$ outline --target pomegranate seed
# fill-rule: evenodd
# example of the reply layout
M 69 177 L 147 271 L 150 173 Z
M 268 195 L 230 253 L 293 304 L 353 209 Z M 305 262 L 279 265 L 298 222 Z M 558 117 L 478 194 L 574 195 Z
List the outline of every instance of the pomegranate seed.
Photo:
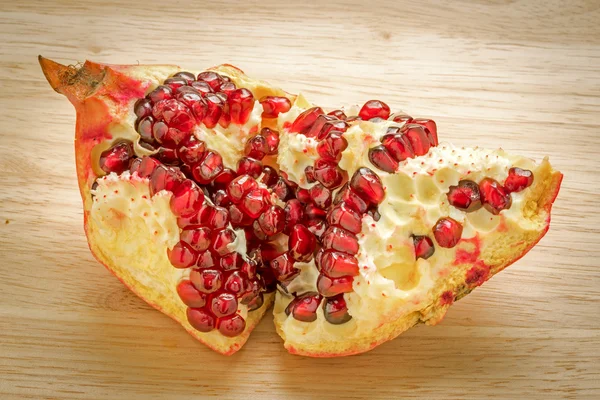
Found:
M 320 133 L 324 128 L 326 123 L 330 121 L 336 120 L 335 117 L 330 116 L 322 114 L 317 116 L 314 122 L 310 127 L 304 134 L 308 137 L 318 137 Z M 344 123 L 344 121 L 338 121 Z
M 200 188 L 191 180 L 185 180 L 173 191 L 173 195 L 170 201 L 170 207 L 175 215 L 184 217 L 193 215 L 197 213 L 204 200 L 204 194 Z
M 207 83 L 211 88 L 215 92 L 218 88 L 223 82 L 222 77 L 218 74 L 214 72 L 210 71 L 205 71 L 198 74 L 197 79 L 199 81 L 203 81 Z
M 156 122 L 155 122 L 152 128 L 152 135 L 157 142 L 159 143 L 163 143 L 168 135 L 169 126 L 164 122 L 160 121 Z
M 314 175 L 314 168 L 311 166 L 307 166 L 305 169 L 304 174 L 305 172 L 306 179 L 308 183 L 313 183 L 317 180 L 316 179 Z
M 290 100 L 285 97 L 273 96 L 266 96 L 262 98 L 261 97 L 260 102 L 263 108 L 262 118 L 276 118 L 280 113 L 284 113 L 290 110 L 291 106 Z
M 437 127 L 435 121 L 428 119 L 415 119 L 410 122 L 421 125 L 424 127 L 427 136 L 432 147 L 438 145 Z
M 208 151 L 205 156 L 203 160 L 198 164 L 193 167 L 192 172 L 194 178 L 198 183 L 202 184 L 206 184 L 211 182 L 223 169 L 223 164 L 222 157 L 217 153 L 212 151 Z
M 194 136 L 190 136 L 188 140 L 184 142 L 178 150 L 178 154 L 180 159 L 186 164 L 191 165 L 195 164 L 201 161 L 205 153 L 206 149 L 205 141 L 197 140 Z
M 222 272 L 216 269 L 206 269 L 198 270 L 194 269 L 190 274 L 190 279 L 196 289 L 203 293 L 209 294 L 215 292 L 221 288 L 223 279 Z
M 185 87 L 187 85 L 187 81 L 185 79 L 177 77 L 170 77 L 172 78 L 168 78 L 164 81 L 164 85 L 168 86 L 174 91 L 181 87 Z
M 212 93 L 210 93 L 205 96 L 206 108 L 206 112 L 204 117 L 202 121 L 206 127 L 210 129 L 214 128 L 217 124 L 221 116 L 223 110 L 224 102 L 220 97 Z
M 341 133 L 346 131 L 349 125 L 345 121 L 337 120 L 327 120 L 322 126 L 318 132 L 316 130 L 319 127 L 317 126 L 318 120 L 309 133 L 309 135 L 315 130 L 317 139 L 322 140 L 326 138 L 330 133 L 335 132 Z M 334 117 L 320 116 L 326 118 L 332 118 Z
M 268 150 L 267 155 L 273 155 L 277 153 L 279 142 L 279 132 L 271 130 L 271 129 L 266 127 L 261 129 L 261 135 L 265 138 L 267 142 Z
M 187 227 L 187 228 L 198 227 L 207 224 L 210 218 L 212 211 L 212 206 L 206 203 L 204 203 L 200 208 L 197 214 L 190 217 L 179 217 L 177 220 L 178 226 L 183 229 Z
M 131 142 L 120 142 L 115 144 L 107 150 L 101 153 L 99 161 L 100 167 L 106 173 L 114 172 L 119 174 L 129 169 L 130 161 L 133 156 L 133 148 Z
M 359 117 L 366 121 L 378 117 L 383 119 L 387 119 L 390 114 L 390 110 L 389 106 L 385 103 L 378 100 L 370 100 L 365 103 L 359 112 Z
M 301 224 L 295 224 L 291 230 L 288 241 L 288 245 L 291 257 L 296 261 L 307 262 L 311 260 L 316 247 L 316 238 L 307 227 Z
M 268 187 L 271 187 L 276 184 L 277 180 L 278 180 L 279 176 L 276 171 L 272 168 L 266 165 L 263 169 L 263 174 L 260 180 L 262 183 Z
M 183 230 L 180 236 L 181 240 L 189 244 L 193 248 L 197 251 L 202 252 L 208 249 L 211 241 L 211 229 L 204 227 L 200 227 L 198 228 L 189 228 Z
M 228 207 L 231 203 L 229 196 L 225 190 L 219 189 L 213 195 L 213 203 L 216 205 L 223 207 Z
M 268 236 L 272 236 L 282 231 L 285 225 L 285 214 L 283 209 L 277 205 L 273 205 L 260 215 L 257 221 L 262 231 Z
M 316 238 L 321 239 L 322 235 L 323 235 L 327 228 L 327 225 L 324 220 L 318 219 L 307 220 L 306 225 L 310 232 L 314 234 Z
M 154 139 L 152 132 L 154 122 L 156 122 L 152 116 L 147 116 L 139 121 L 137 125 L 136 131 L 140 134 L 141 139 L 148 142 L 152 142 Z
M 327 115 L 333 116 L 340 120 L 346 120 L 347 118 L 346 114 L 341 110 L 336 110 L 329 112 Z
M 383 146 L 392 157 L 398 162 L 403 161 L 408 158 L 412 158 L 415 154 L 413 150 L 412 146 L 410 142 L 406 136 L 402 134 L 387 134 L 382 137 L 381 141 Z
M 338 167 L 335 161 L 320 159 L 315 162 L 314 169 L 314 174 L 316 179 L 324 186 L 329 189 L 334 189 L 342 185 L 344 178 L 344 172 Z
M 243 125 L 248 121 L 254 105 L 254 97 L 248 89 L 244 88 L 240 88 L 231 92 L 228 98 L 228 103 L 230 111 L 231 121 L 233 123 Z
M 134 112 L 136 116 L 140 119 L 150 116 L 152 113 L 152 103 L 149 99 L 143 98 L 144 99 L 140 99 L 135 103 L 134 108 Z
M 273 192 L 278 196 L 281 201 L 286 201 L 290 199 L 293 195 L 293 192 L 282 177 L 280 177 L 277 182 L 273 187 Z
M 327 216 L 327 220 L 330 225 L 334 225 L 345 229 L 352 233 L 356 234 L 360 232 L 362 228 L 362 223 L 361 216 L 351 208 L 342 202 L 330 210 Z
M 336 131 L 332 131 L 323 140 L 319 142 L 316 148 L 319 155 L 323 158 L 329 160 L 339 161 L 342 156 L 342 152 L 346 149 L 348 145 L 347 140 L 343 137 L 341 132 Z
M 318 262 L 318 266 L 324 273 L 333 278 L 344 276 L 357 276 L 359 273 L 359 268 L 357 259 L 353 256 L 342 252 L 332 251 L 324 251 Z
M 188 308 L 186 312 L 188 321 L 192 327 L 199 331 L 204 332 L 209 332 L 213 330 L 215 326 L 215 318 L 206 310 L 202 308 Z
M 201 101 L 195 102 L 191 105 L 191 108 L 192 112 L 196 119 L 196 121 L 204 121 L 204 120 L 208 113 L 208 105 L 206 101 L 207 100 L 202 99 Z
M 209 268 L 213 268 L 216 264 L 216 261 L 214 256 L 213 255 L 210 251 L 205 251 L 199 255 L 198 259 L 196 263 L 197 267 L 201 269 Z
M 263 167 L 261 162 L 253 158 L 247 157 L 242 157 L 238 162 L 237 167 L 237 171 L 238 175 L 244 175 L 244 174 L 252 176 L 254 178 L 258 178 L 262 172 Z
M 169 86 L 161 85 L 155 89 L 147 95 L 147 98 L 151 100 L 154 103 L 156 103 L 163 100 L 167 100 L 172 98 L 172 90 Z
M 213 90 L 209 84 L 203 81 L 196 81 L 192 82 L 191 86 L 195 89 L 204 97 L 206 94 L 213 93 Z
M 211 305 L 211 310 L 213 314 L 217 317 L 223 317 L 228 316 L 234 314 L 237 310 L 238 304 L 235 296 L 229 293 L 221 293 L 216 296 L 212 298 Z
M 522 169 L 517 167 L 514 167 L 509 170 L 508 176 L 505 181 L 504 186 L 509 193 L 514 192 L 519 192 L 528 187 L 533 183 L 534 178 L 533 173 L 529 170 Z
M 450 186 L 447 196 L 449 203 L 453 206 L 465 212 L 472 212 L 481 208 L 480 192 L 478 183 L 468 180 L 460 180 L 457 186 Z
M 237 205 L 233 204 L 229 206 L 229 211 L 231 222 L 234 227 L 247 226 L 251 225 L 253 223 L 253 219 L 247 215 L 237 206 Z
M 149 156 L 145 156 L 140 159 L 140 163 L 137 169 L 138 176 L 141 178 L 149 178 L 157 167 L 161 165 L 161 163 L 155 159 Z
M 332 200 L 332 195 L 331 191 L 320 184 L 316 184 L 309 189 L 309 194 L 315 204 L 316 205 L 321 208 L 324 209 L 328 208 L 331 204 Z
M 218 324 L 218 329 L 221 334 L 227 337 L 234 337 L 240 335 L 245 329 L 246 323 L 242 316 L 236 314 L 232 316 L 219 319 Z
M 184 80 L 188 85 L 195 81 L 195 77 L 194 74 L 191 73 L 186 71 L 180 71 L 173 75 L 174 78 L 179 78 Z
M 353 291 L 352 282 L 353 284 L 353 277 L 347 276 L 336 278 L 331 278 L 326 275 L 320 274 L 317 280 L 317 288 L 320 294 L 324 296 L 329 297 L 344 293 L 348 293 Z
M 317 319 L 316 312 L 321 302 L 322 298 L 317 294 L 309 293 L 295 299 L 290 303 L 286 309 L 286 315 L 292 315 L 294 319 L 304 322 L 312 322 Z
M 413 242 L 415 250 L 415 258 L 418 259 L 418 258 L 427 259 L 433 255 L 435 251 L 435 249 L 432 241 L 429 237 L 425 236 L 421 236 L 413 235 Z
M 344 324 L 353 318 L 349 315 L 347 306 L 342 293 L 338 295 L 330 298 L 326 298 L 323 304 L 323 310 L 325 319 L 330 323 L 335 325 Z
M 195 88 L 188 86 L 183 86 L 175 89 L 175 99 L 190 108 L 192 107 L 194 103 L 202 101 L 202 96 L 200 92 Z
M 289 234 L 292 227 L 302 220 L 304 213 L 303 207 L 299 200 L 293 199 L 287 202 L 284 209 L 285 219 L 285 226 L 284 233 Z
M 299 273 L 298 269 L 294 267 L 294 261 L 288 253 L 284 253 L 270 261 L 270 266 L 274 274 L 276 279 L 280 281 L 288 281 L 292 279 Z
M 382 202 L 385 195 L 383 185 L 378 175 L 368 168 L 364 167 L 360 167 L 354 174 L 350 182 L 350 188 L 364 200 L 373 204 L 378 204 Z
M 254 189 L 247 194 L 242 200 L 241 205 L 242 210 L 248 215 L 252 218 L 256 218 L 262 213 L 265 208 L 267 204 L 267 198 L 269 197 L 269 193 L 263 189 Z
M 510 193 L 496 181 L 490 178 L 484 178 L 479 184 L 481 199 L 484 208 L 494 215 L 498 215 L 502 210 L 510 208 L 512 202 Z
M 344 229 L 336 227 L 329 227 L 323 234 L 321 240 L 325 249 L 333 249 L 353 255 L 357 253 L 359 249 L 358 241 L 354 235 Z
M 183 280 L 178 283 L 176 290 L 178 294 L 181 299 L 188 307 L 197 308 L 203 307 L 206 303 L 206 295 L 200 292 L 192 285 L 191 281 L 187 280 Z
M 164 120 L 169 127 L 177 129 L 183 132 L 190 132 L 196 122 L 194 117 L 188 107 L 182 103 L 174 99 L 167 100 L 164 100 L 154 104 L 153 109 L 153 114 L 155 118 Z M 200 100 L 199 96 L 197 100 Z
M 406 114 L 405 114 L 399 113 L 401 114 L 394 114 L 393 119 L 394 122 L 403 123 L 410 123 L 413 121 L 412 117 Z
M 326 211 L 321 209 L 315 205 L 313 204 L 307 204 L 305 207 L 304 211 L 304 215 L 306 219 L 325 219 L 326 215 Z
M 237 87 L 236 86 L 233 82 L 225 82 L 221 84 L 218 89 L 219 91 L 224 93 L 228 96 L 234 91 L 235 91 Z
M 398 163 L 391 155 L 384 146 L 380 145 L 369 149 L 369 159 L 373 165 L 382 170 L 389 173 L 394 173 L 398 168 Z
M 264 302 L 263 294 L 261 293 L 260 293 L 248 302 L 248 312 L 253 311 L 258 309 L 261 308 Z
M 228 246 L 236 240 L 236 236 L 233 230 L 229 229 L 224 229 L 216 234 L 213 240 L 212 245 L 212 249 L 216 252 L 221 256 L 222 256 L 230 252 Z
M 310 129 L 320 115 L 324 114 L 323 110 L 319 107 L 313 107 L 301 113 L 296 119 L 293 123 L 290 129 L 290 132 L 295 133 L 306 134 Z
M 365 213 L 368 208 L 368 204 L 349 187 L 346 183 L 343 188 L 337 193 L 333 204 L 340 204 L 338 203 L 343 202 L 348 206 L 361 215 Z
M 248 175 L 241 175 L 236 178 L 230 182 L 227 188 L 227 192 L 233 203 L 238 204 L 242 199 L 245 194 L 257 188 L 258 184 L 253 178 Z
M 224 168 L 214 179 L 213 184 L 217 187 L 225 190 L 229 184 L 237 175 L 234 171 L 228 168 Z
M 413 124 L 408 124 L 403 127 L 403 131 L 411 145 L 416 156 L 426 155 L 430 148 L 430 143 L 428 139 L 424 129 L 421 125 Z
M 457 221 L 449 217 L 439 219 L 433 229 L 433 233 L 436 240 L 439 246 L 445 248 L 451 248 L 455 246 L 460 241 L 463 229 L 462 225 Z
M 167 249 L 167 254 L 172 265 L 176 268 L 188 268 L 194 265 L 196 262 L 198 255 L 187 243 L 180 241 L 171 249 Z
M 221 259 L 220 264 L 221 268 L 226 271 L 237 269 L 241 268 L 244 262 L 242 257 L 238 252 L 233 252 L 224 255 Z
M 242 294 L 245 290 L 246 280 L 240 271 L 235 271 L 230 274 L 225 283 L 224 288 L 227 291 L 237 295 Z
M 168 165 L 179 165 L 180 163 L 176 150 L 172 148 L 160 147 L 157 153 L 153 155 L 162 163 Z
M 150 195 L 153 196 L 157 193 L 163 190 L 171 191 L 172 192 L 183 182 L 185 178 L 181 172 L 173 168 L 164 166 L 165 165 L 160 165 L 155 168 L 150 177 Z
M 298 188 L 296 191 L 296 197 L 301 203 L 306 204 L 311 203 L 312 199 L 310 195 L 310 191 L 307 189 L 302 188 Z
M 227 209 L 223 208 L 224 207 L 215 206 L 211 211 L 208 222 L 209 226 L 216 230 L 224 229 L 228 225 L 229 221 L 229 215 Z
M 367 215 L 371 216 L 371 218 L 375 221 L 380 221 L 378 220 L 382 217 L 381 216 L 376 207 L 372 207 L 367 211 Z
M 245 146 L 245 155 L 254 159 L 261 160 L 266 156 L 269 151 L 267 141 L 265 137 L 261 135 L 256 135 L 247 142 Z

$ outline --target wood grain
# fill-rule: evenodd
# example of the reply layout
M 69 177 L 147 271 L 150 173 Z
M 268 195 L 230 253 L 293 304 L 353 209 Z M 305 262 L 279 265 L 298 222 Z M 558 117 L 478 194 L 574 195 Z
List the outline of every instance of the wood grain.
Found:
M 0 279 L 0 399 L 151 399 L 204 397 L 261 399 L 358 398 L 600 398 L 600 220 L 598 216 L 600 196 L 600 2 L 590 1 L 527 0 L 327 2 L 253 2 L 157 1 L 131 2 L 97 0 L 89 1 L 3 1 L 0 8 Z M 84 237 L 72 146 L 75 115 L 67 101 L 50 90 L 36 62 L 38 53 L 70 64 L 88 58 L 109 63 L 174 63 L 196 69 L 227 62 L 240 66 L 250 75 L 269 80 L 293 92 L 300 91 L 324 106 L 360 103 L 374 97 L 419 116 L 435 117 L 442 139 L 465 145 L 498 146 L 536 158 L 547 155 L 566 176 L 556 203 L 550 232 L 529 255 L 454 306 L 439 327 L 419 327 L 367 354 L 340 359 L 310 359 L 287 355 L 267 316 L 241 352 L 229 358 L 215 354 L 191 338 L 171 320 L 149 308 L 92 259 Z

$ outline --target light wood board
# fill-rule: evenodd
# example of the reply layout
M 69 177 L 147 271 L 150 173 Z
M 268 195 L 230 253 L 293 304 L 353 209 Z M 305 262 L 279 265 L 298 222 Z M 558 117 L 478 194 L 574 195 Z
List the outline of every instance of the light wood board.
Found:
M 176 1 L 3 1 L 0 5 L 0 399 L 184 399 L 208 397 L 246 399 L 405 398 L 600 398 L 600 207 L 600 3 L 596 1 L 521 0 L 437 1 L 296 1 L 282 2 Z M 554 208 L 551 231 L 527 256 L 451 308 L 445 320 L 438 327 L 418 327 L 367 354 L 339 359 L 308 359 L 286 354 L 268 316 L 262 321 L 243 350 L 231 357 L 219 356 L 191 338 L 177 324 L 139 300 L 92 258 L 83 235 L 81 205 L 76 182 L 72 140 L 76 115 L 67 100 L 53 92 L 45 81 L 36 60 L 38 53 L 68 64 L 88 59 L 110 63 L 174 63 L 196 70 L 225 62 L 235 64 L 253 76 L 271 81 L 294 93 L 300 91 L 322 106 L 359 104 L 373 97 L 418 116 L 433 117 L 438 123 L 441 139 L 463 145 L 498 146 L 539 159 L 545 155 L 566 175 Z

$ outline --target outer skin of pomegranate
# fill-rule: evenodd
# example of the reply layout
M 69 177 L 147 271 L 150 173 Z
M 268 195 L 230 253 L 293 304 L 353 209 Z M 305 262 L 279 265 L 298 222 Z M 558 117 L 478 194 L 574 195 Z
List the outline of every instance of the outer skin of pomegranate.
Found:
M 96 177 L 104 174 L 98 167 L 99 154 L 110 146 L 113 139 L 110 133 L 115 125 L 131 126 L 130 114 L 132 102 L 146 94 L 150 87 L 179 71 L 176 66 L 110 66 L 87 61 L 80 70 L 64 66 L 40 57 L 42 68 L 52 87 L 69 98 L 77 110 L 77 124 L 75 142 L 78 182 L 84 205 L 84 225 L 90 248 L 95 257 L 135 293 L 151 305 L 177 321 L 193 336 L 211 348 L 223 354 L 231 354 L 239 350 L 273 301 L 273 295 L 267 295 L 262 306 L 247 316 L 245 332 L 233 338 L 224 337 L 216 331 L 202 333 L 190 326 L 186 318 L 186 308 L 176 294 L 176 281 L 165 285 L 162 280 L 170 271 L 133 271 L 125 265 L 118 265 L 99 243 L 99 232 L 89 216 L 92 205 L 91 188 Z M 331 338 L 297 334 L 285 328 L 286 318 L 282 308 L 286 307 L 287 301 L 278 299 L 275 309 L 275 325 L 289 353 L 318 357 L 329 357 L 349 355 L 367 351 L 397 336 L 417 323 L 436 324 L 441 320 L 452 302 L 463 297 L 486 280 L 523 256 L 543 237 L 549 227 L 551 206 L 559 190 L 562 176 L 547 164 L 539 171 L 533 184 L 528 190 L 525 201 L 532 205 L 528 219 L 537 229 L 516 231 L 512 234 L 511 226 L 505 221 L 493 232 L 486 235 L 484 240 L 474 239 L 462 240 L 469 250 L 457 252 L 454 261 L 455 269 L 431 290 L 431 303 L 417 311 L 409 313 L 387 312 L 377 316 L 380 323 L 373 329 L 359 335 Z M 232 77 L 240 87 L 251 87 L 256 100 L 268 96 L 285 96 L 305 109 L 312 107 L 310 103 L 261 82 L 249 78 L 233 66 L 220 66 L 211 69 Z M 155 286 L 149 287 L 140 277 L 153 279 Z M 132 130 L 130 140 L 134 142 L 138 135 Z M 128 132 L 122 131 L 119 139 L 128 138 Z M 350 144 L 350 151 L 358 150 Z M 377 174 L 385 173 L 376 169 Z M 314 323 L 324 323 L 318 319 Z

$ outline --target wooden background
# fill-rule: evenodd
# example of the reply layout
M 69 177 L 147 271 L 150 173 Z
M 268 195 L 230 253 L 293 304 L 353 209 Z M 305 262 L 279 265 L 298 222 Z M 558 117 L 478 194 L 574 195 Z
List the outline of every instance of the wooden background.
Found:
M 600 197 L 600 2 L 547 0 L 385 1 L 274 2 L 160 1 L 1 1 L 0 8 L 0 399 L 185 399 L 205 397 L 248 399 L 405 398 L 600 398 L 600 220 L 598 216 Z M 36 62 L 38 53 L 69 64 L 88 59 L 111 63 L 175 63 L 197 70 L 224 62 L 234 63 L 253 76 L 269 80 L 292 92 L 301 91 L 325 107 L 363 102 L 375 96 L 414 115 L 434 117 L 442 139 L 465 145 L 499 146 L 537 158 L 547 154 L 566 177 L 555 205 L 551 231 L 529 255 L 455 305 L 439 327 L 419 327 L 367 354 L 339 359 L 311 359 L 287 355 L 268 315 L 241 352 L 229 358 L 213 353 L 186 334 L 178 325 L 131 294 L 90 256 L 83 233 L 81 205 L 76 183 L 72 141 L 75 117 L 72 107 L 48 87 Z

